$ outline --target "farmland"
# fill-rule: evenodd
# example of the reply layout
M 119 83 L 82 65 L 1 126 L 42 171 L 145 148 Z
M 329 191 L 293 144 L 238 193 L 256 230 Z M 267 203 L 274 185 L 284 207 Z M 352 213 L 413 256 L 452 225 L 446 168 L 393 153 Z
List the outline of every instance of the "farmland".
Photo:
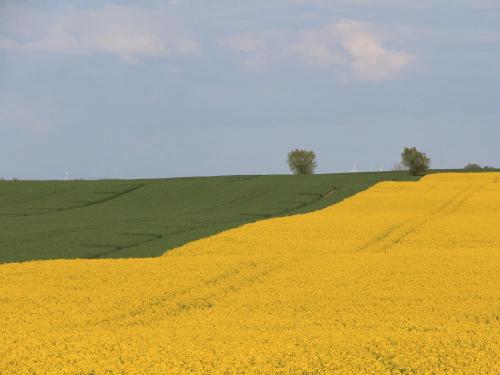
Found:
M 63 181 L 0 181 L 0 263 L 42 259 L 73 258 L 119 258 L 159 256 L 169 249 L 203 237 L 259 219 L 308 211 L 328 206 L 369 187 L 378 181 L 415 179 L 402 172 L 333 174 L 309 176 L 240 176 L 136 180 Z
M 315 373 L 462 373 L 487 374 L 499 373 L 500 285 L 500 173 L 454 174 L 429 175 L 417 182 L 382 182 L 339 203 L 314 212 L 262 220 L 187 243 L 156 258 L 134 259 L 90 259 L 40 261 L 0 265 L 1 330 L 0 335 L 0 373 L 66 373 L 70 374 L 143 373 L 273 373 L 292 374 Z M 329 181 L 308 190 L 324 196 L 334 183 Z M 110 203 L 134 196 L 130 191 Z M 110 215 L 126 215 L 110 208 Z M 274 206 L 275 213 L 284 208 Z

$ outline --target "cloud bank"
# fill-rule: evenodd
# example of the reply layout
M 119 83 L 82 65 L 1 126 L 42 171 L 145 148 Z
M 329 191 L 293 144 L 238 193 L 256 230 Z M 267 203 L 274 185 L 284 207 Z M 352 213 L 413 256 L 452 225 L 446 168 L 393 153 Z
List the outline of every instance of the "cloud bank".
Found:
M 363 81 L 381 81 L 393 78 L 409 67 L 415 61 L 416 56 L 406 52 L 393 50 L 383 45 L 384 34 L 369 23 L 350 20 L 343 20 L 336 23 L 330 24 L 319 30 L 302 32 L 299 41 L 291 45 L 291 51 L 310 64 L 337 69 L 348 69 L 353 78 Z
M 306 30 L 296 33 L 290 31 L 283 33 L 269 32 L 236 34 L 226 38 L 223 42 L 224 46 L 244 56 L 242 60 L 244 64 L 257 58 L 262 62 L 269 62 L 292 57 L 309 65 L 329 69 L 338 75 L 351 78 L 355 80 L 376 82 L 392 79 L 398 76 L 415 62 L 417 56 L 407 52 L 393 49 L 384 45 L 385 34 L 372 24 L 353 20 L 341 20 L 318 29 L 312 30 Z
M 179 23 L 179 19 L 169 15 L 171 5 L 159 5 L 151 7 L 108 5 L 97 8 L 85 9 L 70 6 L 48 9 L 26 6 L 13 5 L 3 7 L 0 16 L 0 50 L 40 51 L 75 55 L 96 53 L 116 55 L 128 63 L 136 63 L 148 57 L 167 58 L 178 56 L 200 55 L 202 46 Z M 321 28 L 297 32 L 290 30 L 256 30 L 228 35 L 221 40 L 219 45 L 230 50 L 241 64 L 252 67 L 262 67 L 294 60 L 313 66 L 327 69 L 344 78 L 348 77 L 354 80 L 376 82 L 395 78 L 410 67 L 417 57 L 411 53 L 387 47 L 384 33 L 373 24 L 347 19 L 325 25 Z M 225 53 L 219 50 L 210 53 Z
M 187 33 L 181 30 L 169 16 L 165 8 L 144 8 L 128 6 L 108 5 L 97 9 L 79 9 L 72 7 L 44 10 L 31 7 L 15 6 L 3 8 L 0 26 L 0 48 L 36 51 L 46 51 L 71 54 L 102 53 L 114 54 L 131 63 L 139 61 L 143 57 L 161 57 L 198 54 L 200 50 L 198 43 Z

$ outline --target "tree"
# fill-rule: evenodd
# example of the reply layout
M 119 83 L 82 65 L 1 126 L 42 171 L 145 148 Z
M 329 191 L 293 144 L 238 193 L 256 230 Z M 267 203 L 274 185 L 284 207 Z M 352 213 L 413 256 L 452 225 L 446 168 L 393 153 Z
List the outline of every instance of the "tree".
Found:
M 479 164 L 473 163 L 468 163 L 464 168 L 464 170 L 469 170 L 473 171 L 482 170 L 482 168 Z
M 315 170 L 317 165 L 315 160 L 316 156 L 314 151 L 303 150 L 299 149 L 292 150 L 288 154 L 288 164 L 292 172 L 292 173 L 304 175 L 313 174 Z
M 401 155 L 402 159 L 401 164 L 409 169 L 410 174 L 413 175 L 423 174 L 427 170 L 428 170 L 431 162 L 430 158 L 427 157 L 425 153 L 419 151 L 414 147 L 408 148 L 410 147 L 405 147 Z

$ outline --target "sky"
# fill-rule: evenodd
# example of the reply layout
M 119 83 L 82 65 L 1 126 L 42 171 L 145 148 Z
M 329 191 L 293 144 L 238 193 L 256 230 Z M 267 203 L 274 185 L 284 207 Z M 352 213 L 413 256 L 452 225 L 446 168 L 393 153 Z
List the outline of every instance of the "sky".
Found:
M 167 177 L 242 174 L 288 174 L 287 153 L 297 147 L 316 151 L 319 173 L 389 170 L 399 161 L 402 148 L 413 145 L 431 157 L 433 168 L 461 168 L 469 162 L 500 167 L 500 2 L 496 0 L 305 0 L 241 1 L 228 0 L 126 1 L 46 1 L 0 0 L 0 177 L 30 179 Z

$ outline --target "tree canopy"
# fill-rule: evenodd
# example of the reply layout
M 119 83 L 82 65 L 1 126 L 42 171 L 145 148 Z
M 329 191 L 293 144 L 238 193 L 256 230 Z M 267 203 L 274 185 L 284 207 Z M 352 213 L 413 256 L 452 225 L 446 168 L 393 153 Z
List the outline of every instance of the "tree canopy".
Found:
M 417 150 L 416 147 L 405 147 L 401 155 L 402 159 L 401 164 L 409 169 L 410 174 L 415 175 L 423 174 L 427 170 L 429 169 L 431 161 L 426 155 L 426 154 Z
M 317 164 L 315 160 L 316 158 L 314 151 L 308 150 L 296 149 L 288 152 L 288 164 L 293 174 L 297 174 L 306 175 L 313 174 L 317 166 Z

